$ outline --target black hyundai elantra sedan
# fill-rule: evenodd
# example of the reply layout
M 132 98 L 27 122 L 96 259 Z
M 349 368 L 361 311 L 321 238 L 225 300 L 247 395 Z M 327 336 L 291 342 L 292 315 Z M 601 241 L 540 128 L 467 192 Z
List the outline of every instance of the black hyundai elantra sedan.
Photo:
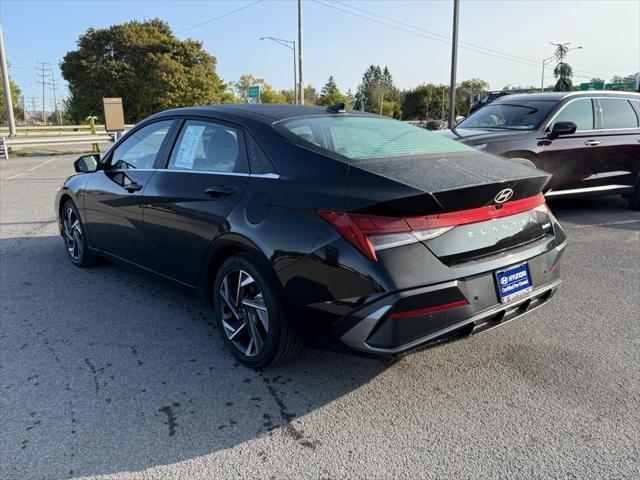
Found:
M 549 301 L 560 283 L 559 264 L 567 236 L 546 206 L 542 192 L 550 176 L 542 171 L 515 164 L 402 122 L 336 107 L 256 105 L 212 106 L 172 110 L 156 114 L 137 124 L 102 157 L 84 155 L 73 164 L 78 174 L 67 179 L 56 196 L 55 207 L 66 250 L 73 264 L 85 268 L 101 257 L 150 271 L 200 293 L 212 306 L 223 337 L 236 357 L 248 365 L 260 369 L 293 356 L 305 340 L 362 352 L 392 356 L 501 325 Z

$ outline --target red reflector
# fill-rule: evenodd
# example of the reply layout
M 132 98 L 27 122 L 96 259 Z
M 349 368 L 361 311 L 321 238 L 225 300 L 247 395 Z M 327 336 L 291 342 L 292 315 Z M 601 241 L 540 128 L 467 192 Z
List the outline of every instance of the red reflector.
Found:
M 458 301 L 446 304 L 414 310 L 403 312 L 392 313 L 389 318 L 406 318 L 425 315 L 429 314 L 457 308 L 462 307 L 468 305 L 467 299 Z
M 493 205 L 458 211 L 432 215 L 409 217 L 386 217 L 334 211 L 319 210 L 318 214 L 334 228 L 342 236 L 368 258 L 373 261 L 377 260 L 376 252 L 369 238 L 371 236 L 411 232 L 417 232 L 457 226 L 485 221 L 517 214 L 542 206 L 546 207 L 543 193 L 523 199 L 507 202 L 501 205 Z

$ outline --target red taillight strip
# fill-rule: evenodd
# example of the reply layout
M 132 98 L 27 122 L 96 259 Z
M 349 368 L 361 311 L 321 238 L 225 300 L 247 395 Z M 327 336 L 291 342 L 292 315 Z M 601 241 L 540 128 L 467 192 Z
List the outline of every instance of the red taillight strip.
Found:
M 453 302 L 446 304 L 403 312 L 398 312 L 390 314 L 390 318 L 408 318 L 412 317 L 425 315 L 429 314 L 462 307 L 468 305 L 468 300 L 461 300 L 459 301 Z
M 485 221 L 517 214 L 530 210 L 545 204 L 544 196 L 541 193 L 534 196 L 518 200 L 507 202 L 501 205 L 494 205 L 481 207 L 453 212 L 431 215 L 415 217 L 405 217 L 405 220 L 413 230 L 420 230 L 463 225 L 473 223 Z
M 542 206 L 546 207 L 543 194 L 539 194 L 524 199 L 507 202 L 501 205 L 493 205 L 458 211 L 431 215 L 410 217 L 386 217 L 354 213 L 319 210 L 318 214 L 331 225 L 348 241 L 353 245 L 370 260 L 377 261 L 377 254 L 368 236 L 416 232 L 457 226 L 485 221 L 517 214 Z

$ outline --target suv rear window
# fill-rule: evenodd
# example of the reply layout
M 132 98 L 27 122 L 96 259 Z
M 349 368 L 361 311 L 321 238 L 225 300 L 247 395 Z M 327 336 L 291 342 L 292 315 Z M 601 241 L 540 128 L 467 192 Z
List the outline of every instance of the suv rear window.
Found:
M 636 128 L 638 127 L 638 118 L 633 108 L 627 99 L 621 99 L 602 98 L 599 100 L 601 108 L 604 129 L 613 129 Z
M 295 118 L 278 122 L 284 129 L 297 137 L 322 149 L 342 156 L 355 162 L 368 159 L 414 156 L 474 151 L 472 148 L 445 137 L 397 120 L 357 115 L 330 115 Z

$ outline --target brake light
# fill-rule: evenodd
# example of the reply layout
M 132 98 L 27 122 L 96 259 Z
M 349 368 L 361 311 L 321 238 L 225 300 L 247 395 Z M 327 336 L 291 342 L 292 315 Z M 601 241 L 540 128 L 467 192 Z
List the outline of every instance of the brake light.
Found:
M 334 211 L 319 210 L 318 214 L 326 221 L 344 238 L 348 241 L 370 260 L 377 261 L 376 251 L 426 240 L 439 236 L 457 226 L 500 218 L 513 215 L 534 209 L 548 211 L 543 194 L 498 205 L 487 206 L 471 209 L 432 215 L 409 217 L 386 217 Z
M 449 303 L 425 308 L 408 311 L 391 313 L 390 318 L 408 318 L 417 316 L 421 316 L 467 306 L 470 303 L 465 299 L 458 301 Z

